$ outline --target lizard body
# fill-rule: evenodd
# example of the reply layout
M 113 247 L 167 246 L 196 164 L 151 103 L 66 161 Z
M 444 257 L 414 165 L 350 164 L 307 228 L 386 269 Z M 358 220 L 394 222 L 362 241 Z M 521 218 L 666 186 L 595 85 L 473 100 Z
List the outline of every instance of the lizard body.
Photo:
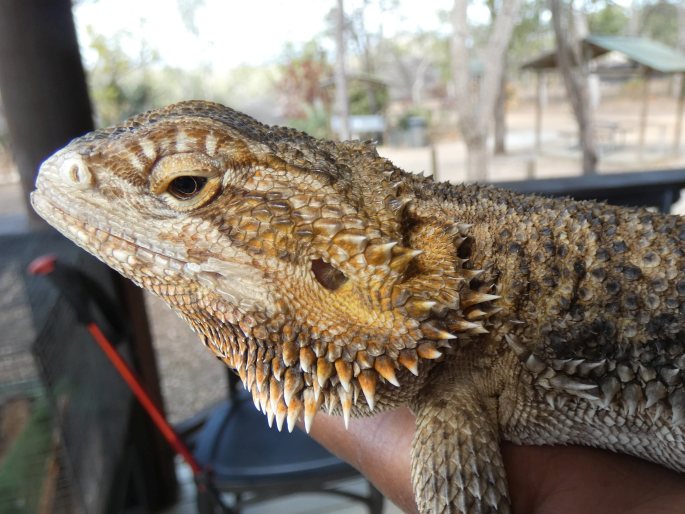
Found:
M 679 217 L 592 203 L 524 196 L 479 185 L 454 186 L 405 173 L 377 155 L 373 145 L 359 142 L 334 143 L 315 139 L 294 130 L 266 126 L 224 106 L 194 100 L 134 117 L 122 126 L 100 130 L 73 141 L 43 164 L 31 200 L 37 212 L 71 239 L 144 288 L 160 296 L 191 325 L 208 347 L 238 372 L 269 421 L 291 428 L 301 415 L 308 429 L 321 406 L 348 418 L 408 404 L 418 418 L 412 453 L 412 475 L 418 507 L 423 513 L 508 512 L 509 501 L 499 445 L 501 439 L 526 444 L 583 444 L 629 453 L 685 472 L 685 221 Z

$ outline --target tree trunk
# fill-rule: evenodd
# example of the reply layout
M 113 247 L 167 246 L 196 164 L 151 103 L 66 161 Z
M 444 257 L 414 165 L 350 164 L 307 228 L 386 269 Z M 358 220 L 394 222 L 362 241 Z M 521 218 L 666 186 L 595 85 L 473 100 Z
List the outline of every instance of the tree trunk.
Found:
M 541 152 L 541 142 L 542 124 L 544 100 L 546 96 L 545 91 L 546 78 L 543 71 L 538 70 L 536 74 L 536 98 L 535 121 L 535 152 L 538 157 Z
M 677 23 L 678 31 L 676 48 L 682 53 L 685 53 L 685 3 L 681 2 L 676 4 L 677 14 Z M 672 86 L 674 99 L 675 98 L 678 102 L 680 97 L 684 83 L 685 77 L 684 73 L 673 74 Z
M 507 84 L 506 73 L 503 73 L 501 77 L 499 91 L 495 105 L 494 118 L 494 155 L 504 155 L 506 152 L 506 134 L 507 130 L 506 121 L 506 86 Z
M 344 28 L 345 20 L 343 0 L 337 0 L 336 21 L 335 32 L 336 30 L 336 52 L 335 83 L 335 113 L 339 119 L 338 136 L 340 140 L 346 140 L 350 139 L 349 119 L 349 106 L 347 80 L 345 66 L 345 45 Z
M 588 81 L 585 73 L 586 69 L 585 61 L 582 50 L 582 42 L 575 33 L 572 12 L 572 5 L 567 5 L 561 0 L 549 0 L 557 47 L 557 66 L 563 78 L 569 100 L 578 124 L 579 142 L 582 152 L 582 165 L 583 173 L 587 175 L 596 173 L 598 158 L 594 118 L 591 106 Z
M 685 73 L 681 73 L 679 76 L 679 93 L 677 101 L 676 114 L 676 119 L 674 131 L 673 154 L 676 155 L 680 152 L 680 143 L 682 131 L 683 119 L 683 112 L 685 108 Z
M 467 146 L 467 180 L 486 181 L 488 168 L 486 143 L 494 115 L 495 106 L 504 70 L 504 58 L 513 30 L 520 0 L 509 0 L 503 3 L 492 24 L 487 46 L 483 55 L 483 72 L 481 77 L 473 77 L 470 68 L 470 56 L 466 45 L 470 38 L 467 20 L 467 0 L 455 0 L 452 16 L 453 20 L 452 63 L 460 131 Z
M 489 158 L 487 144 L 487 135 L 477 134 L 469 138 L 466 142 L 468 150 L 467 157 L 467 169 L 471 171 L 487 170 L 489 167 Z M 477 174 L 473 177 L 479 181 L 485 181 L 488 176 L 484 175 L 480 178 Z
M 630 3 L 629 9 L 627 35 L 633 37 L 638 37 L 640 32 L 641 20 L 641 10 L 639 5 L 637 1 L 633 0 Z
M 681 2 L 676 3 L 677 13 L 678 34 L 677 41 L 677 47 L 681 52 L 685 52 L 685 4 Z
M 683 122 L 683 112 L 685 108 L 685 73 L 681 73 L 674 76 L 674 92 L 677 100 L 676 115 L 676 121 L 674 133 L 673 153 L 678 154 L 680 150 L 680 144 Z M 681 53 L 685 53 L 685 3 L 680 2 L 676 4 L 677 11 L 678 29 L 677 48 Z

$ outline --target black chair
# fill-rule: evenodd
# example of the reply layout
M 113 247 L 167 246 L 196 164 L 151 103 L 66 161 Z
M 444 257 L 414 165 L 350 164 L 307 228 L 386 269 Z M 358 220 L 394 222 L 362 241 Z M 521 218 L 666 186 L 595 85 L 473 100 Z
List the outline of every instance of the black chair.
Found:
M 237 513 L 246 505 L 296 493 L 329 493 L 349 498 L 366 504 L 370 514 L 378 514 L 382 512 L 384 498 L 378 490 L 369 483 L 369 495 L 363 496 L 338 489 L 340 480 L 358 477 L 359 472 L 334 456 L 300 430 L 278 432 L 276 428 L 269 428 L 265 416 L 255 408 L 250 394 L 244 390 L 233 373 L 229 371 L 229 398 L 213 409 L 193 440 L 194 454 L 202 466 L 211 471 L 212 482 L 220 492 L 233 495 L 232 508 Z M 207 496 L 199 492 L 197 504 L 199 514 L 213 514 L 220 512 Z

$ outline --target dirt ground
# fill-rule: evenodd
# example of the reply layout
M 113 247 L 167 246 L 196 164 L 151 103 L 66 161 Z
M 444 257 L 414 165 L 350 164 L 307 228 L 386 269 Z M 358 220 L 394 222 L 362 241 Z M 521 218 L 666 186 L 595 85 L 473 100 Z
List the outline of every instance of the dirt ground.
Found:
M 148 306 L 167 406 L 172 422 L 184 419 L 225 397 L 225 367 L 208 353 L 182 321 L 157 299 L 148 296 Z M 672 152 L 673 144 L 675 101 L 669 98 L 656 98 L 651 101 L 646 146 L 642 153 L 637 151 L 640 102 L 625 100 L 604 101 L 596 116 L 604 128 L 602 137 L 600 171 L 605 172 L 674 168 L 685 168 L 685 140 L 676 156 Z M 579 174 L 579 154 L 575 144 L 575 123 L 568 109 L 562 105 L 550 105 L 543 114 L 542 155 L 534 154 L 534 116 L 531 105 L 524 104 L 508 112 L 508 155 L 493 157 L 489 180 L 508 180 L 523 179 L 531 175 L 536 178 Z M 25 208 L 16 177 L 6 165 L 0 172 L 0 233 L 21 230 L 25 227 Z M 465 147 L 459 140 L 447 140 L 436 143 L 438 180 L 464 181 Z M 404 169 L 415 172 L 430 171 L 430 150 L 426 148 L 400 148 L 380 147 L 379 152 Z M 685 213 L 685 199 L 681 199 L 676 212 Z
M 1 465 L 6 452 L 12 445 L 15 440 L 21 433 L 29 419 L 31 412 L 31 399 L 23 397 L 17 397 L 7 400 L 0 408 L 0 463 Z
M 209 352 L 185 323 L 168 307 L 160 300 L 150 294 L 146 294 L 146 300 L 153 338 L 159 366 L 166 409 L 170 420 L 175 423 L 190 417 L 226 397 L 227 387 L 226 377 L 227 367 Z
M 599 172 L 641 171 L 650 169 L 685 168 L 685 126 L 681 138 L 681 144 L 678 152 L 674 152 L 676 101 L 671 98 L 660 97 L 650 100 L 644 150 L 639 150 L 639 123 L 641 106 L 639 102 L 623 99 L 605 100 L 596 111 L 600 155 Z M 576 144 L 577 134 L 576 123 L 568 107 L 564 104 L 553 104 L 543 109 L 540 154 L 535 154 L 535 119 L 534 106 L 527 102 L 507 112 L 507 155 L 492 156 L 488 181 L 500 181 L 578 175 L 580 171 L 580 153 Z M 465 172 L 466 146 L 455 137 L 437 142 L 435 146 L 437 157 L 437 179 L 458 182 L 467 180 Z M 431 170 L 430 148 L 395 148 L 381 146 L 378 152 L 393 161 L 396 165 L 408 171 L 430 174 Z

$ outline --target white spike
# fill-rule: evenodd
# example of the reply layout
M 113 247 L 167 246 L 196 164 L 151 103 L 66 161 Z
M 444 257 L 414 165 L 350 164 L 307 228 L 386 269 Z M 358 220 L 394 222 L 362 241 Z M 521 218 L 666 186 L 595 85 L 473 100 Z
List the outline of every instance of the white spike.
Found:
M 308 434 L 319 406 L 316 396 L 312 388 L 305 389 L 303 394 L 304 398 L 304 419 L 305 429 Z
M 283 425 L 285 420 L 287 416 L 288 411 L 283 400 L 278 405 L 276 412 L 276 421 L 278 432 L 282 431 Z
M 287 418 L 287 423 L 288 431 L 291 432 L 294 430 L 297 420 L 300 415 L 302 411 L 302 403 L 300 399 L 296 397 L 293 397 L 288 407 Z
M 267 405 L 267 419 L 268 425 L 271 429 L 273 426 L 274 419 L 275 417 L 274 412 L 270 405 Z
M 349 424 L 352 405 L 352 394 L 341 387 L 338 388 L 338 393 L 340 400 L 343 413 L 344 424 L 346 429 L 349 429 Z

